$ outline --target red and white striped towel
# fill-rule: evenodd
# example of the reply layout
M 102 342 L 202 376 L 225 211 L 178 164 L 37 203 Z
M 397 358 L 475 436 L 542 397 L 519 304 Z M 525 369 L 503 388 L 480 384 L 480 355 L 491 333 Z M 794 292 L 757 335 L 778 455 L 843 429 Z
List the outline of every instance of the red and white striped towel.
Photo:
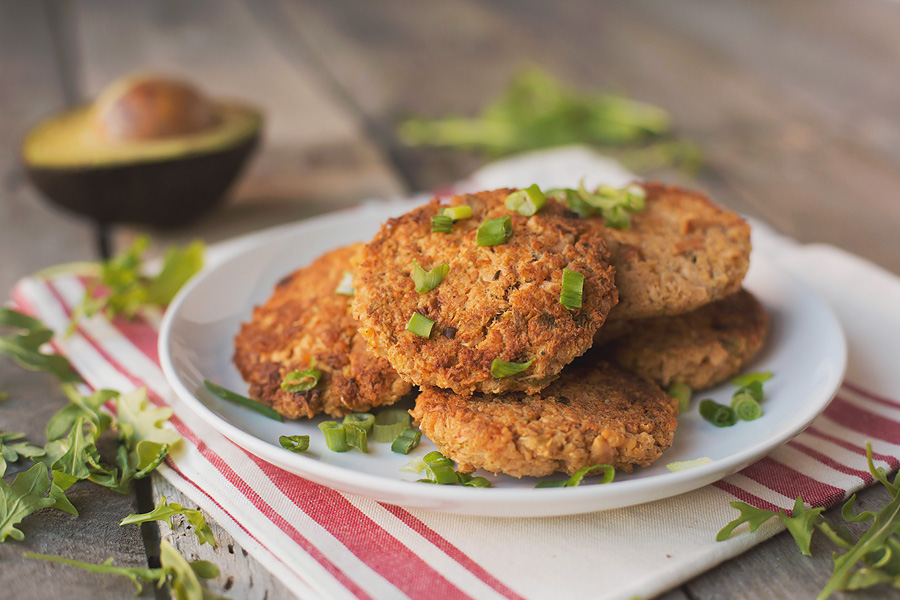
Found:
M 762 508 L 791 508 L 798 493 L 813 506 L 832 506 L 873 480 L 865 468 L 865 441 L 872 441 L 877 465 L 898 469 L 900 452 L 900 373 L 893 363 L 900 354 L 900 280 L 873 265 L 829 246 L 800 246 L 757 225 L 755 245 L 829 301 L 847 333 L 850 351 L 848 378 L 830 407 L 804 433 L 738 474 L 688 494 L 635 507 L 569 517 L 526 519 L 484 518 L 410 510 L 335 491 L 274 467 L 240 449 L 185 408 L 168 386 L 161 371 L 156 346 L 158 319 L 110 322 L 99 316 L 84 321 L 72 337 L 53 341 L 58 352 L 67 355 L 91 388 L 113 388 L 124 392 L 146 384 L 153 402 L 174 408 L 172 424 L 185 440 L 159 471 L 215 519 L 301 598 L 612 598 L 649 597 L 675 586 L 779 532 L 778 522 L 769 522 L 753 534 L 743 533 L 719 544 L 713 540 L 718 529 L 735 516 L 728 502 L 739 499 Z M 571 173 L 595 173 L 597 178 L 617 183 L 629 175 L 585 150 L 571 149 L 537 154 L 491 166 L 464 184 L 474 187 L 531 183 L 550 185 L 578 178 Z M 64 330 L 85 286 L 74 276 L 60 276 L 48 281 L 26 278 L 15 287 L 12 298 L 19 308 L 38 316 L 58 332 Z M 213 263 L 218 249 L 210 248 Z

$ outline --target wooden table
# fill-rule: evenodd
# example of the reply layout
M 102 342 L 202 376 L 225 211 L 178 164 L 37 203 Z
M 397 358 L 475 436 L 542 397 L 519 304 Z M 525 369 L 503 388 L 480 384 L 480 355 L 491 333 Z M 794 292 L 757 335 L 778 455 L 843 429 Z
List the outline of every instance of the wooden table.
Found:
M 0 0 L 0 289 L 8 290 L 17 278 L 54 263 L 93 259 L 93 232 L 85 222 L 46 207 L 26 181 L 17 160 L 17 137 L 39 117 L 90 97 L 112 79 L 126 72 L 147 69 L 188 76 L 216 94 L 242 98 L 262 104 L 269 115 L 265 146 L 224 210 L 186 230 L 152 233 L 158 245 L 200 237 L 210 241 L 348 206 L 370 196 L 386 196 L 432 188 L 458 179 L 482 163 L 475 155 L 405 148 L 396 138 L 394 123 L 407 114 L 471 113 L 497 94 L 518 68 L 537 63 L 567 83 L 587 89 L 612 89 L 660 105 L 671 112 L 679 132 L 702 146 L 708 166 L 696 182 L 668 170 L 649 174 L 707 189 L 722 204 L 764 219 L 802 241 L 837 244 L 900 274 L 900 126 L 900 36 L 900 3 L 881 0 L 645 1 L 620 2 L 527 0 L 428 2 L 325 0 L 214 0 L 156 2 Z M 93 560 L 114 556 L 119 564 L 138 566 L 154 561 L 156 530 L 117 527 L 120 517 L 156 502 L 160 494 L 186 501 L 159 477 L 126 497 L 84 482 L 73 487 L 73 501 L 83 514 L 78 519 L 46 510 L 25 520 L 26 541 L 0 544 L 0 597 L 125 598 L 132 594 L 130 582 L 20 558 L 23 549 Z M 812 559 L 801 557 L 786 533 L 666 594 L 665 598 L 812 598 L 830 573 L 830 547 L 814 544 Z M 54 382 L 0 360 L 0 387 L 10 395 L 0 406 L 0 429 L 25 431 L 31 440 L 42 441 L 44 422 L 64 402 Z M 216 560 L 224 574 L 209 587 L 234 598 L 290 598 L 294 597 L 213 523 L 219 547 L 198 549 L 190 536 L 175 539 L 183 553 Z M 861 494 L 862 507 L 881 506 L 888 498 L 880 486 Z M 898 592 L 881 589 L 855 597 L 900 597 Z M 136 233 L 124 227 L 115 236 L 119 247 Z

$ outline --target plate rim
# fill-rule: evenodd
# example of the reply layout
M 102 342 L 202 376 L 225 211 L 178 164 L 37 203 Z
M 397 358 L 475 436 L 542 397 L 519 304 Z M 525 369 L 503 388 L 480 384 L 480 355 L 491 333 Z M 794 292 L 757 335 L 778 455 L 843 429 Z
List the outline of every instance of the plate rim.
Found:
M 731 475 L 800 434 L 823 412 L 837 392 L 846 372 L 848 351 L 846 335 L 833 309 L 809 286 L 757 251 L 751 259 L 760 261 L 816 300 L 824 311 L 837 336 L 840 371 L 831 374 L 825 392 L 813 399 L 816 408 L 798 425 L 724 458 L 683 471 L 665 474 L 666 486 L 660 486 L 656 476 L 620 481 L 610 486 L 591 485 L 572 488 L 546 488 L 523 500 L 523 494 L 534 494 L 530 488 L 472 488 L 457 486 L 427 486 L 412 481 L 394 480 L 288 452 L 237 427 L 208 407 L 187 388 L 178 375 L 170 352 L 173 323 L 181 308 L 193 291 L 207 279 L 245 254 L 332 222 L 373 213 L 383 220 L 390 210 L 418 205 L 418 199 L 374 205 L 365 205 L 263 230 L 227 241 L 232 246 L 226 249 L 215 263 L 205 268 L 179 291 L 165 312 L 159 328 L 158 353 L 164 376 L 179 398 L 192 412 L 232 442 L 263 460 L 295 474 L 340 491 L 358 494 L 391 504 L 462 514 L 511 517 L 567 515 L 610 510 L 666 498 L 697 489 Z M 601 498 L 605 501 L 601 507 L 583 507 L 588 500 Z M 634 494 L 642 497 L 638 502 L 621 500 Z M 405 504 L 385 497 L 401 497 L 411 500 Z M 390 483 L 390 492 L 382 493 L 385 483 Z M 541 510 L 541 506 L 550 504 L 552 510 Z

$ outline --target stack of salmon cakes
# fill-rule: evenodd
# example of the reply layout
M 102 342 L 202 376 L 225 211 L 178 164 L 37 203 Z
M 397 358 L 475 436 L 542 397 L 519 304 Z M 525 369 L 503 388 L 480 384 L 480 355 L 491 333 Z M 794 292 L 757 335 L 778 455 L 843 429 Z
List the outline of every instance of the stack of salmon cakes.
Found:
M 386 222 L 372 241 L 335 250 L 283 279 L 236 336 L 234 360 L 253 396 L 288 417 L 337 416 L 391 404 L 418 387 L 412 416 L 422 431 L 464 473 L 480 468 L 517 477 L 566 473 L 603 463 L 625 471 L 652 463 L 671 445 L 677 425 L 678 403 L 662 389 L 676 381 L 700 390 L 735 375 L 762 347 L 769 325 L 764 308 L 740 286 L 749 265 L 750 228 L 739 216 L 712 203 L 701 194 L 655 183 L 629 185 L 629 214 L 572 204 L 565 193 L 545 196 L 537 190 L 502 189 L 439 199 Z M 314 367 L 322 372 L 312 390 L 286 391 L 281 384 L 291 372 Z

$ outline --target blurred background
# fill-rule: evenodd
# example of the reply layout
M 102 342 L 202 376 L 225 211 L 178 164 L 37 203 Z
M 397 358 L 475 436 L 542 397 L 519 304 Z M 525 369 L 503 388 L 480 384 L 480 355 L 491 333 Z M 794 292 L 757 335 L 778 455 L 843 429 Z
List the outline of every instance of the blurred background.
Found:
M 50 206 L 29 181 L 21 162 L 19 144 L 28 129 L 43 118 L 95 98 L 111 81 L 133 72 L 164 73 L 190 82 L 212 97 L 235 99 L 258 107 L 266 120 L 257 151 L 222 205 L 202 218 L 173 229 L 149 231 L 158 245 L 200 237 L 209 241 L 354 205 L 364 199 L 442 188 L 504 153 L 574 141 L 590 142 L 643 175 L 701 188 L 724 205 L 764 219 L 799 240 L 835 243 L 900 273 L 900 204 L 895 199 L 900 182 L 900 77 L 900 2 L 813 0 L 626 2 L 514 0 L 434 2 L 340 0 L 50 1 L 0 0 L 0 285 L 6 290 L 21 276 L 54 263 L 95 258 L 95 229 L 88 220 Z M 112 247 L 121 248 L 146 226 L 122 225 L 113 230 Z M 522 124 L 525 142 L 513 143 L 491 126 Z M 583 139 L 584 119 L 608 119 L 593 139 Z M 632 119 L 632 128 L 610 134 L 609 121 Z M 561 140 L 545 132 L 550 129 L 570 132 Z M 429 146 L 448 130 L 445 147 Z

